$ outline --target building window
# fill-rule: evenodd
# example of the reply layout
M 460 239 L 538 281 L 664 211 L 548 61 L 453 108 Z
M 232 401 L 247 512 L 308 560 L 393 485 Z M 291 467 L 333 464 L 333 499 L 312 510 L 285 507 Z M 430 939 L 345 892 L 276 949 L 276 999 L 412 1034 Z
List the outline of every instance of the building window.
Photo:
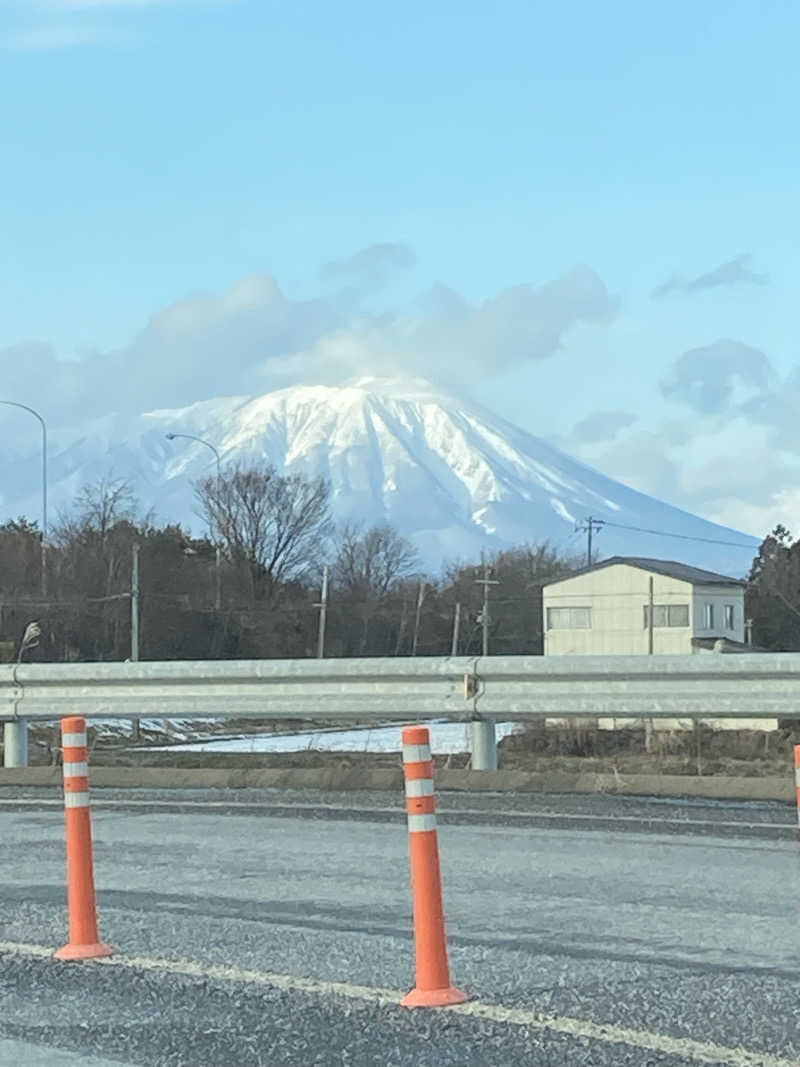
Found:
M 549 607 L 547 611 L 547 630 L 562 629 L 591 629 L 591 607 Z
M 672 604 L 670 605 L 653 605 L 653 627 L 689 627 L 689 604 Z M 650 605 L 644 605 L 644 628 L 649 630 L 650 620 Z
M 709 630 L 714 630 L 714 603 L 706 602 L 703 606 L 704 629 Z
M 735 630 L 735 605 L 731 604 L 726 604 L 724 608 L 725 616 L 725 626 L 727 630 Z

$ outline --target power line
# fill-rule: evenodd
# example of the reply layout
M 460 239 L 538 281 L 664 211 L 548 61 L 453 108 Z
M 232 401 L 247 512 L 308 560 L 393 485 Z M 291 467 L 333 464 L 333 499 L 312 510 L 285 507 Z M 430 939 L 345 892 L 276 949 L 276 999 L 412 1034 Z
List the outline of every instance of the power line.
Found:
M 740 542 L 734 542 L 682 534 L 659 530 L 648 529 L 604 520 L 591 520 L 603 525 L 652 535 L 670 537 L 685 540 L 743 548 L 755 551 L 757 546 Z

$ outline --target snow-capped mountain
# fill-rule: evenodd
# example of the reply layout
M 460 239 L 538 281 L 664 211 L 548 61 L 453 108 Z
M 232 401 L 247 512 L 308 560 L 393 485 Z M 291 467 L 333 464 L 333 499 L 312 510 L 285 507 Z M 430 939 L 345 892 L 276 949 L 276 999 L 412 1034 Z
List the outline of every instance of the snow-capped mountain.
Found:
M 575 525 L 590 515 L 607 523 L 594 541 L 599 555 L 625 554 L 675 559 L 738 576 L 746 572 L 758 545 L 756 539 L 710 522 L 628 488 L 590 468 L 473 403 L 423 381 L 364 379 L 339 387 L 299 386 L 259 396 L 215 399 L 181 409 L 153 411 L 136 417 L 109 416 L 88 425 L 79 433 L 57 433 L 51 440 L 49 467 L 51 514 L 68 507 L 79 489 L 110 473 L 131 483 L 143 508 L 152 509 L 159 519 L 179 521 L 197 533 L 202 531 L 190 483 L 215 471 L 215 456 L 202 444 L 184 439 L 167 440 L 167 432 L 204 438 L 217 448 L 223 462 L 266 460 L 280 470 L 325 477 L 331 484 L 334 518 L 390 523 L 413 540 L 431 568 L 450 558 L 476 558 L 481 550 L 545 540 L 576 555 L 585 548 L 585 537 L 575 532 Z M 0 515 L 40 515 L 39 452 L 26 448 L 24 453 L 1 461 Z

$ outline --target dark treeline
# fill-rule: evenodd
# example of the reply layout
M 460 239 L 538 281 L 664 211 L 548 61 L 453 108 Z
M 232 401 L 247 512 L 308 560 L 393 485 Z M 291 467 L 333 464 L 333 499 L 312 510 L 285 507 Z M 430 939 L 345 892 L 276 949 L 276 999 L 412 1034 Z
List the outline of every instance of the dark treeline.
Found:
M 140 511 L 126 483 L 109 478 L 80 491 L 69 514 L 62 515 L 48 536 L 46 595 L 41 585 L 41 531 L 24 517 L 0 526 L 0 637 L 7 657 L 31 620 L 42 627 L 38 646 L 27 653 L 25 659 L 45 661 L 120 661 L 131 657 L 131 597 L 134 545 L 139 545 L 139 659 L 179 659 L 309 657 L 317 655 L 323 567 L 329 573 L 325 656 L 445 655 L 452 650 L 455 615 L 459 604 L 458 654 L 480 654 L 482 644 L 483 565 L 480 560 L 451 563 L 437 577 L 423 573 L 412 544 L 390 526 L 332 525 L 326 483 L 279 475 L 271 468 L 235 466 L 196 485 L 197 510 L 210 534 L 196 539 L 178 525 L 161 524 Z M 492 654 L 537 654 L 543 647 L 541 587 L 549 579 L 579 566 L 582 560 L 563 556 L 547 544 L 533 544 L 487 556 L 490 579 L 489 648 Z
M 752 565 L 748 580 L 747 607 L 753 626 L 753 643 L 758 647 L 774 651 L 800 651 L 800 541 L 794 541 L 786 528 L 779 525 L 764 540 Z
M 452 562 L 436 577 L 423 573 L 413 545 L 390 526 L 332 525 L 327 484 L 281 474 L 268 467 L 238 465 L 195 485 L 197 511 L 210 535 L 195 539 L 178 525 L 160 524 L 141 512 L 126 482 L 107 478 L 80 491 L 69 514 L 62 515 L 47 540 L 46 594 L 41 591 L 41 530 L 25 517 L 0 525 L 0 654 L 9 659 L 29 622 L 39 622 L 42 636 L 26 658 L 53 661 L 121 661 L 131 657 L 131 598 L 134 545 L 140 546 L 139 659 L 175 659 L 308 657 L 317 655 L 323 567 L 329 574 L 324 653 L 328 657 L 446 655 L 453 649 L 455 615 L 459 611 L 458 654 L 480 654 L 482 646 L 483 561 Z M 565 555 L 535 539 L 528 545 L 495 553 L 485 560 L 490 579 L 489 650 L 491 654 L 539 654 L 543 651 L 542 584 L 582 566 L 583 558 Z M 750 570 L 745 601 L 755 647 L 767 650 L 800 651 L 800 544 L 780 525 L 764 540 Z

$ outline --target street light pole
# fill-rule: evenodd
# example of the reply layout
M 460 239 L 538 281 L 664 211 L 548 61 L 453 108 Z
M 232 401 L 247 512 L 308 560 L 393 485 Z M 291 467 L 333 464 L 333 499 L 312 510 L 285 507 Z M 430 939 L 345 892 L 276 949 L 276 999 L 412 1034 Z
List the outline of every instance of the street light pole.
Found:
M 48 529 L 47 506 L 47 429 L 45 421 L 41 414 L 33 408 L 21 403 L 7 400 L 0 400 L 0 404 L 19 408 L 32 414 L 40 423 L 42 435 L 42 524 L 41 547 L 41 595 L 44 600 L 47 595 L 47 535 Z
M 140 610 L 140 546 L 137 542 L 132 545 L 132 566 L 130 604 L 131 611 L 130 660 L 136 664 L 139 660 Z M 132 722 L 132 736 L 137 742 L 140 738 L 140 721 L 137 717 Z
M 221 485 L 221 463 L 219 451 L 213 444 L 206 440 L 190 434 L 170 432 L 165 437 L 171 441 L 180 438 L 195 441 L 209 448 L 214 453 L 216 464 L 216 476 L 217 504 L 219 504 Z M 215 554 L 215 610 L 219 611 L 221 607 L 221 550 L 217 544 Z

